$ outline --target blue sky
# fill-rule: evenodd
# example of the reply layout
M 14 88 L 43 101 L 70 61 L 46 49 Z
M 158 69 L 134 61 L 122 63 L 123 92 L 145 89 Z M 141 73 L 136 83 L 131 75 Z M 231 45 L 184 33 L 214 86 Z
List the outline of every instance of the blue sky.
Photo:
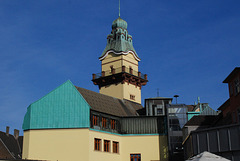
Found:
M 107 34 L 110 34 L 112 21 L 118 17 L 118 0 L 43 0 L 39 1 L 23 0 L 1 0 L 0 5 L 0 88 L 0 131 L 5 131 L 5 126 L 9 125 L 12 133 L 14 128 L 21 129 L 23 118 L 29 104 L 37 100 L 69 79 L 76 85 L 88 89 L 98 92 L 98 87 L 91 82 L 92 74 L 100 72 L 101 68 L 101 63 L 98 59 L 105 47 Z M 127 21 L 129 34 L 133 36 L 133 45 L 141 59 L 139 66 L 140 72 L 148 74 L 149 83 L 142 90 L 142 98 L 157 97 L 157 87 L 159 91 L 159 95 L 163 97 L 171 97 L 176 94 L 180 95 L 178 103 L 192 104 L 200 97 L 202 102 L 208 102 L 212 108 L 217 109 L 228 97 L 228 85 L 221 83 L 235 67 L 240 65 L 240 1 L 226 0 L 201 0 L 180 0 L 153 0 L 149 1 L 137 0 L 121 0 L 121 18 Z

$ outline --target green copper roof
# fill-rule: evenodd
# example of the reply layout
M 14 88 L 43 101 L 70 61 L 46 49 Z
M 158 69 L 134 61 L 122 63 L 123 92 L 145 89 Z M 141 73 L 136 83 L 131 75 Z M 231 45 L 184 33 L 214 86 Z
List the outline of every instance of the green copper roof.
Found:
M 113 21 L 112 26 L 112 32 L 107 37 L 107 44 L 102 54 L 99 58 L 101 60 L 105 58 L 107 56 L 108 52 L 112 52 L 117 55 L 121 55 L 123 54 L 125 55 L 129 53 L 129 52 L 133 53 L 135 58 L 139 61 L 140 61 L 140 59 L 137 54 L 133 46 L 132 41 L 132 36 L 128 34 L 127 27 L 127 22 L 119 17 L 115 20 Z
M 117 17 L 117 19 L 113 21 L 112 25 L 112 29 L 120 28 L 127 29 L 127 22 L 119 17 L 118 19 Z
M 37 101 L 31 104 L 28 108 L 24 118 L 23 127 L 22 125 L 23 130 L 36 129 L 62 128 L 87 128 L 91 126 L 89 122 L 90 118 L 90 107 L 89 105 L 71 82 L 68 81 L 63 84 L 48 94 Z

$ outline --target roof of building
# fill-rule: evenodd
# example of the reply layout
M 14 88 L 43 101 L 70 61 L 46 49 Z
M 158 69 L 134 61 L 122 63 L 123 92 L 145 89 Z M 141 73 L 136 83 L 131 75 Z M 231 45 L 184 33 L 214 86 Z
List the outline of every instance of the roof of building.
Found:
M 0 141 L 2 141 L 2 142 L 13 157 L 13 158 L 18 159 L 20 159 L 22 154 L 22 148 L 23 136 L 17 138 L 19 139 L 15 139 L 15 137 L 14 136 L 10 134 L 6 134 L 5 132 L 0 131 Z
M 227 77 L 223 82 L 224 83 L 228 83 L 231 78 L 232 80 L 232 78 L 236 73 L 240 72 L 240 67 L 236 67 Z
M 127 22 L 119 17 L 119 18 L 113 21 L 112 26 L 112 32 L 107 37 L 107 44 L 102 54 L 99 58 L 99 60 L 103 60 L 109 53 L 113 53 L 116 55 L 126 55 L 130 53 L 132 53 L 136 60 L 139 61 L 140 61 L 140 59 L 135 50 L 132 43 L 132 36 L 128 34 L 127 27 Z
M 136 111 L 143 108 L 142 105 L 128 100 L 123 100 L 113 97 L 102 94 L 92 91 L 82 88 L 76 86 L 76 88 L 84 98 L 91 107 L 92 110 L 94 110 L 105 113 L 117 116 L 135 116 L 139 114 Z
M 230 106 L 230 98 L 224 102 L 218 109 L 218 110 L 222 110 L 221 111 L 225 109 Z
M 226 113 L 228 114 L 224 117 L 223 118 L 223 113 L 221 112 L 222 113 L 218 114 L 216 118 L 212 124 L 213 127 L 221 126 L 228 125 L 232 124 L 232 118 L 231 113 Z
M 197 155 L 193 157 L 188 160 L 185 161 L 210 161 L 208 160 L 217 161 L 230 161 L 230 160 L 214 154 L 206 151 L 202 152 L 202 153 Z
M 187 105 L 188 109 L 188 112 L 194 112 L 196 105 Z
M 145 99 L 147 100 L 172 100 L 172 98 L 162 97 L 154 97 L 150 98 Z
M 197 115 L 199 116 L 194 116 L 183 126 L 209 126 L 213 123 L 217 116 L 215 115 Z

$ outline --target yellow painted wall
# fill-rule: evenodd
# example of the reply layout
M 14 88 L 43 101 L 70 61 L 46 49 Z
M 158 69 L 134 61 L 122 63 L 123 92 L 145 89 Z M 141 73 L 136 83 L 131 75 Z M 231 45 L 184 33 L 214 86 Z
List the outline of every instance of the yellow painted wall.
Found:
M 121 99 L 125 98 L 124 97 L 124 91 L 123 84 L 120 83 L 116 85 L 114 84 L 108 86 L 102 87 L 101 88 L 99 91 L 99 93 L 114 97 Z
M 79 161 L 81 156 L 81 160 L 85 161 L 89 160 L 89 129 L 52 129 L 50 130 L 34 130 L 24 131 L 23 153 L 22 158 L 43 160 L 58 161 Z
M 100 93 L 121 99 L 125 99 L 133 101 L 141 104 L 141 90 L 139 87 L 135 87 L 135 85 L 125 83 L 125 84 L 118 83 L 117 85 L 115 84 L 114 84 L 100 88 Z M 110 70 L 111 68 L 109 67 L 113 66 L 115 69 L 120 68 L 120 69 L 117 70 L 121 70 L 122 65 L 126 66 L 128 69 L 125 70 L 129 70 L 130 66 L 135 72 L 134 75 L 137 75 L 138 69 L 138 61 L 134 58 L 133 54 L 130 53 L 126 55 L 120 55 L 118 56 L 113 53 L 109 53 L 107 57 L 106 58 L 102 60 L 102 71 L 105 71 L 106 73 L 105 72 L 106 76 L 112 73 L 106 72 L 106 71 L 111 71 Z M 135 100 L 131 100 L 130 98 L 130 94 L 134 95 L 135 96 Z M 121 71 L 116 71 L 116 73 L 121 72 Z
M 160 161 L 168 161 L 167 146 L 167 136 L 151 135 L 129 136 L 119 135 L 102 132 L 86 129 L 53 129 L 49 130 L 34 130 L 24 131 L 23 155 L 23 159 L 33 159 L 55 161 L 94 161 L 130 161 L 130 154 L 141 154 L 142 161 L 149 161 L 153 160 Z M 101 151 L 94 151 L 94 139 L 96 138 L 101 139 Z M 112 146 L 113 141 L 119 142 L 119 154 L 113 153 Z M 104 140 L 110 140 L 110 152 L 104 152 Z
M 102 71 L 106 71 L 110 70 L 110 66 L 112 66 L 116 69 L 117 68 L 121 68 L 122 66 L 126 66 L 128 68 L 131 66 L 133 70 L 137 71 L 138 73 L 138 62 L 131 53 L 130 53 L 126 55 L 116 55 L 112 53 L 111 54 L 110 52 L 106 58 L 102 60 Z
M 89 161 L 121 161 L 121 153 L 122 149 L 119 150 L 119 153 L 113 153 L 112 146 L 113 141 L 119 142 L 119 148 L 121 148 L 121 136 L 116 135 L 112 134 L 109 134 L 101 132 L 94 131 L 90 130 L 89 133 L 89 141 L 90 145 L 89 154 Z M 97 138 L 101 139 L 101 151 L 95 151 L 94 148 L 94 139 Z M 104 140 L 109 140 L 110 142 L 110 152 L 104 152 Z
M 122 67 L 123 63 L 122 65 L 122 57 L 120 56 L 118 56 L 112 53 L 109 53 L 107 57 L 103 60 L 102 61 L 102 71 L 106 71 L 110 70 L 110 66 L 113 66 L 115 69 L 118 68 Z
M 128 100 L 136 102 L 140 104 L 141 104 L 141 91 L 140 87 L 137 86 L 136 88 L 136 86 L 132 84 L 124 83 L 123 86 L 124 89 L 123 90 L 124 94 L 123 92 L 123 98 Z M 135 96 L 135 100 L 131 100 L 130 98 L 130 94 L 134 95 Z
M 103 87 L 100 89 L 100 93 L 103 94 L 107 95 L 121 99 L 125 99 L 133 101 L 138 103 L 141 104 L 141 91 L 140 87 L 137 87 L 134 85 L 126 83 L 123 84 L 121 83 L 117 84 L 113 84 L 108 86 Z M 135 96 L 135 100 L 131 100 L 130 98 L 130 94 L 134 95 Z
M 130 52 L 129 54 L 125 55 L 121 55 L 123 60 L 123 65 L 127 67 L 128 68 L 131 66 L 133 70 L 137 71 L 138 73 L 138 62 Z M 130 63 L 131 62 L 133 63 Z
M 141 161 L 168 161 L 168 151 L 167 140 L 167 136 L 149 135 L 145 136 L 123 136 L 122 139 L 122 153 L 121 158 L 122 156 L 122 161 L 125 161 L 130 160 L 130 154 L 141 154 Z

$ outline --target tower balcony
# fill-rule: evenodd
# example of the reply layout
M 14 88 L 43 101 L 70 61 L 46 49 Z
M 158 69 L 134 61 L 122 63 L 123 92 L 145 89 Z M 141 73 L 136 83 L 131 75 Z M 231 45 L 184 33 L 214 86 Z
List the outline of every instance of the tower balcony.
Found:
M 123 66 L 119 68 L 110 68 L 112 69 L 107 71 L 103 71 L 100 73 L 92 74 L 92 80 L 94 84 L 99 86 L 100 89 L 101 87 L 113 84 L 124 83 L 132 84 L 136 86 L 139 86 L 140 88 L 148 82 L 147 78 L 147 74 L 144 74 L 138 71 L 133 70 L 132 68 L 128 68 L 124 66 Z

